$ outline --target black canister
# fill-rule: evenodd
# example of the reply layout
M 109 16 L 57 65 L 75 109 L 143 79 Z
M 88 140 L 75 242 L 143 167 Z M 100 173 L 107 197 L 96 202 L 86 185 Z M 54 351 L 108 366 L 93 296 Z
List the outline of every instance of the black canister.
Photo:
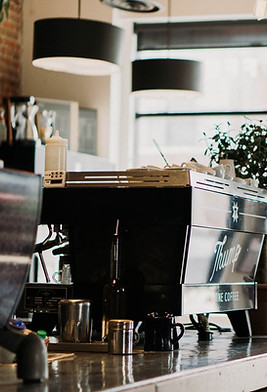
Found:
M 167 314 L 160 316 L 156 313 L 150 313 L 145 319 L 144 325 L 145 327 L 145 338 L 144 351 L 171 351 L 178 348 L 179 344 L 178 342 L 184 333 L 184 328 L 183 324 L 175 322 L 174 316 Z M 180 329 L 180 333 L 177 333 L 177 327 L 181 328 Z

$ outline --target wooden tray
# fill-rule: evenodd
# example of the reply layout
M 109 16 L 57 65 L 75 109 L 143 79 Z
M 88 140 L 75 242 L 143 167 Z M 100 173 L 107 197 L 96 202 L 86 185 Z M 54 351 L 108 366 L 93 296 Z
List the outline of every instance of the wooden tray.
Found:
M 98 341 L 86 343 L 80 342 L 79 343 L 73 342 L 69 342 L 51 341 L 48 346 L 48 351 L 59 352 L 82 352 L 80 351 L 92 352 L 107 353 L 108 351 L 108 345 L 109 344 Z

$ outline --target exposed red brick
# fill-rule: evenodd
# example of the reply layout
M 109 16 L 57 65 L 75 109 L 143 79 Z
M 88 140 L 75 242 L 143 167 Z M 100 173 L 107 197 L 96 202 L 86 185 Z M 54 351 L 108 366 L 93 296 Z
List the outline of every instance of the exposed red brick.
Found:
M 20 62 L 21 40 L 22 16 L 22 8 L 23 0 L 13 0 L 10 2 L 9 13 L 9 17 L 4 19 L 0 24 L 0 103 L 4 96 L 19 95 L 20 91 L 20 73 L 21 67 Z
M 19 26 L 14 22 L 5 22 L 5 20 L 1 23 L 3 23 L 3 27 L 5 28 L 5 33 L 10 37 L 8 38 L 13 38 L 17 39 L 20 33 L 20 29 L 18 28 Z
M 11 47 L 18 51 L 20 50 L 20 42 L 16 42 L 16 41 L 9 38 L 5 38 L 4 40 L 4 44 L 7 46 Z

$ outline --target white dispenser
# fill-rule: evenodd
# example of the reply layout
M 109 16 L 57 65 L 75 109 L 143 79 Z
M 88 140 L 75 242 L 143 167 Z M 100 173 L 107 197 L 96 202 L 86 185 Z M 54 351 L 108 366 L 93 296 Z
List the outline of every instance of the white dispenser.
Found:
M 55 131 L 55 135 L 48 139 L 46 139 L 45 152 L 45 168 L 44 181 L 43 183 L 44 187 L 64 187 L 65 185 L 66 174 L 67 152 L 68 140 L 59 136 L 59 130 Z

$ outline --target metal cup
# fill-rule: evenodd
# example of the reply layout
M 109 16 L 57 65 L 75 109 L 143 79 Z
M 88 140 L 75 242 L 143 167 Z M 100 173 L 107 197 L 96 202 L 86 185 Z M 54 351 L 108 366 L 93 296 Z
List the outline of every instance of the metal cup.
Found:
M 224 166 L 225 170 L 225 176 L 230 177 L 232 180 L 235 176 L 236 177 L 235 169 L 235 165 L 234 160 L 230 159 L 221 159 L 219 162 L 220 166 L 222 164 Z
M 58 317 L 59 323 L 60 337 L 61 341 L 68 342 L 91 342 L 92 324 L 90 314 L 91 301 L 86 299 L 63 299 L 59 301 L 58 310 Z
M 64 264 L 61 271 L 56 271 L 52 276 L 52 280 L 56 283 L 67 284 L 71 284 L 72 282 L 71 268 L 70 264 Z
M 139 339 L 138 334 L 134 330 L 134 321 L 130 320 L 122 319 L 112 319 L 114 320 L 109 320 L 108 325 L 108 352 L 111 354 L 122 354 L 126 355 L 128 354 L 132 354 L 133 350 L 133 345 L 137 343 Z
M 215 171 L 216 176 L 221 178 L 225 178 L 225 167 L 221 164 L 213 168 Z

